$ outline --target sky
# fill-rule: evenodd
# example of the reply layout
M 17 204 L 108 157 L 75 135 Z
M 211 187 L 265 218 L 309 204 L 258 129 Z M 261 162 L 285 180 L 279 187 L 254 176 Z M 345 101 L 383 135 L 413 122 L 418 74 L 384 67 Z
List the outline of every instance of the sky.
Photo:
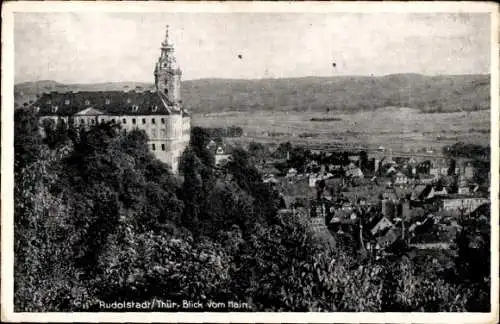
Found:
M 120 81 L 153 82 L 154 65 L 160 53 L 159 48 L 165 33 L 165 25 L 170 25 L 171 39 L 175 46 L 177 60 L 183 72 L 183 79 L 220 78 L 236 78 L 241 79 L 348 75 L 383 75 L 397 73 L 417 73 L 430 75 L 447 74 L 469 74 L 490 73 L 490 19 L 487 13 L 411 13 L 178 13 L 162 13 L 70 12 L 48 13 L 25 12 L 14 14 L 14 40 L 15 82 L 50 80 L 66 83 L 116 82 Z

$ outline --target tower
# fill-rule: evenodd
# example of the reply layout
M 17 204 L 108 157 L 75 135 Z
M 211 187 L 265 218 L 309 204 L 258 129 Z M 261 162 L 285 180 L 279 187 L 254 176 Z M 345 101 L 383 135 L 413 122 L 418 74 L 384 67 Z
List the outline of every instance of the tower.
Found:
M 161 45 L 161 54 L 156 64 L 154 73 L 155 77 L 155 83 L 156 89 L 166 107 L 173 112 L 180 112 L 181 108 L 180 87 L 182 71 L 178 66 L 176 60 L 174 47 L 169 38 L 169 27 L 167 24 L 165 38 Z

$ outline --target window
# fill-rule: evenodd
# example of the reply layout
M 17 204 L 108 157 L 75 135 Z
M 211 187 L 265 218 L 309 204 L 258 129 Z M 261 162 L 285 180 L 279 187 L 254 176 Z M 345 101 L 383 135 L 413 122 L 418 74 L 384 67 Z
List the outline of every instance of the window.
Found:
M 115 123 L 116 122 L 114 118 L 112 119 L 112 123 Z
M 84 124 L 85 122 L 85 120 L 84 119 L 80 119 L 80 124 Z
M 89 100 L 85 100 L 85 105 L 90 105 L 90 101 Z
M 126 118 L 123 118 L 122 120 L 123 124 L 126 124 L 127 122 Z
M 136 120 L 134 117 L 132 120 L 132 124 L 136 125 L 134 124 L 136 124 Z
M 142 124 L 146 124 L 146 120 L 144 117 L 142 120 Z
M 70 100 L 68 99 L 65 100 L 65 105 L 69 105 L 70 104 Z
M 156 147 L 155 148 L 155 144 L 152 144 L 152 150 L 155 151 Z
M 106 105 L 109 105 L 111 101 L 109 100 L 111 99 L 106 99 L 105 102 Z
M 95 124 L 95 120 L 93 119 L 91 119 L 91 124 Z
M 153 129 L 152 132 L 152 136 L 155 137 L 157 136 L 157 132 L 156 129 Z
M 161 144 L 162 151 L 165 151 L 165 144 Z
M 151 122 L 153 123 L 151 124 L 155 124 L 155 118 L 152 118 Z
M 163 118 L 161 118 L 161 123 L 164 124 L 165 124 L 165 119 Z
M 160 131 L 160 135 L 163 137 L 167 136 L 166 135 L 166 130 L 165 129 L 161 129 Z

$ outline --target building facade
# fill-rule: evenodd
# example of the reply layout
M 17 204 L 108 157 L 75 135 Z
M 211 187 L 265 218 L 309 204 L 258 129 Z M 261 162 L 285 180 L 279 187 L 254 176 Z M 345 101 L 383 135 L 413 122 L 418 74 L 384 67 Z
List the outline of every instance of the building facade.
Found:
M 457 197 L 452 197 L 442 200 L 441 205 L 441 209 L 456 212 L 462 213 L 466 214 L 474 211 L 480 206 L 484 204 L 489 203 L 489 198 L 479 197 L 455 196 Z
M 161 45 L 161 52 L 154 69 L 155 91 L 100 91 L 88 92 L 44 93 L 33 105 L 37 111 L 42 124 L 48 120 L 56 123 L 63 121 L 67 124 L 86 128 L 99 123 L 108 122 L 119 124 L 124 132 L 136 129 L 145 131 L 148 137 L 148 145 L 151 152 L 160 160 L 169 165 L 174 173 L 178 173 L 180 158 L 190 140 L 190 115 L 182 106 L 180 90 L 182 73 L 176 62 L 174 47 L 169 38 L 168 25 L 165 38 Z

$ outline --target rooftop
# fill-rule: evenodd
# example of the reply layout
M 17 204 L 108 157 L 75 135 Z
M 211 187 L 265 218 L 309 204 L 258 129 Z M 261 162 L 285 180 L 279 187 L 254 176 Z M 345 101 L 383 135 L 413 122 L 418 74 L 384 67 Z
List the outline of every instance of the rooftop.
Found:
M 44 116 L 71 116 L 90 108 L 94 109 L 104 114 L 123 115 L 140 115 L 163 114 L 171 114 L 175 105 L 168 103 L 164 103 L 157 92 L 151 91 L 138 92 L 134 91 L 83 91 L 81 92 L 64 92 L 66 93 L 55 92 L 45 93 L 32 105 L 39 108 L 38 113 Z M 186 111 L 182 110 L 183 114 Z

